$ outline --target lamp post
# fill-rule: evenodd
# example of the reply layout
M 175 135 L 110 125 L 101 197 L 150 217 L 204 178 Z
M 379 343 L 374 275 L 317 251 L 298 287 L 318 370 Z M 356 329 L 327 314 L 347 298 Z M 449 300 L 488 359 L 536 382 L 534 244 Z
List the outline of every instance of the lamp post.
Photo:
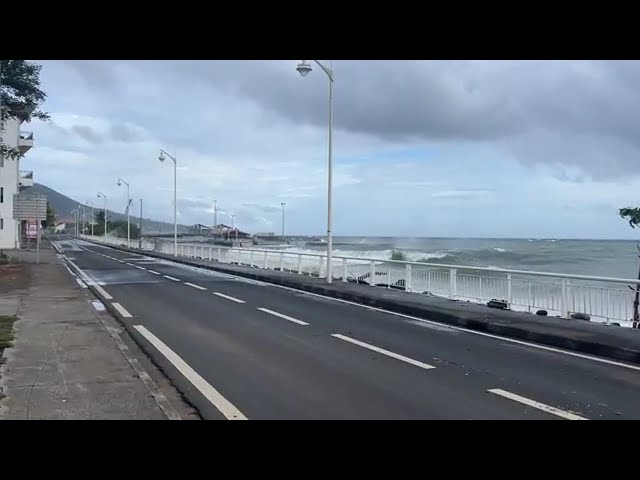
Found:
M 284 243 L 284 227 L 285 211 L 285 207 L 286 203 L 285 202 L 281 202 L 282 210 L 282 219 L 281 238 Z
M 130 193 L 130 187 L 129 183 L 125 181 L 118 177 L 117 186 L 121 186 L 124 182 L 127 188 L 127 205 L 126 209 L 127 215 L 127 247 L 130 248 L 130 208 L 131 204 Z
M 332 283 L 332 141 L 333 119 L 333 96 L 334 74 L 333 69 L 324 65 L 317 60 L 313 60 L 324 72 L 327 76 L 329 80 L 329 109 L 328 132 L 328 193 L 327 202 L 328 206 L 327 215 L 327 272 L 326 279 L 327 283 Z M 297 71 L 305 78 L 313 69 L 307 60 L 302 60 L 297 66 Z
M 77 226 L 77 222 L 76 209 L 74 209 L 70 212 L 73 214 L 74 223 L 74 227 L 73 236 L 76 236 Z
M 237 215 L 233 214 L 229 216 L 231 217 L 231 223 L 232 231 L 236 232 L 235 231 L 235 223 L 234 225 L 235 216 Z M 237 238 L 237 232 L 236 234 L 236 240 Z
M 139 244 L 139 248 L 142 248 L 142 209 L 143 199 L 141 198 L 139 199 L 140 205 L 140 212 L 139 219 L 138 232 Z
M 97 197 L 103 197 L 104 199 L 104 236 L 106 242 L 107 236 L 107 196 L 101 192 L 98 192 Z
M 174 228 L 174 255 L 178 256 L 177 255 L 177 179 L 177 159 L 165 151 L 161 149 L 160 151 L 159 160 L 160 162 L 164 162 L 165 158 L 165 155 L 173 161 L 174 165 Z
M 214 223 L 213 227 L 214 231 L 214 236 L 217 226 L 217 200 L 213 200 L 214 216 Z
M 95 220 L 94 213 L 94 208 L 92 203 L 88 201 L 87 202 L 87 206 L 90 206 L 91 208 L 91 215 L 90 219 L 91 229 L 91 235 L 93 238 L 94 234 L 94 224 Z

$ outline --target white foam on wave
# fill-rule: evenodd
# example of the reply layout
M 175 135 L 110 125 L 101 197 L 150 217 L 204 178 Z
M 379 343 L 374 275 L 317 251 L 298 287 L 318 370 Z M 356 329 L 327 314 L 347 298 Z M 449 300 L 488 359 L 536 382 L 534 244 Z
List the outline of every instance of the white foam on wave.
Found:
M 509 251 L 503 248 L 496 247 L 492 249 L 497 252 L 504 253 L 505 253 Z
M 333 255 L 337 257 L 343 257 L 369 259 L 376 260 L 390 260 L 394 251 L 401 252 L 406 260 L 414 262 L 432 259 L 441 259 L 446 257 L 450 254 L 447 252 L 430 252 L 408 251 L 400 249 L 370 250 L 349 250 L 333 249 Z M 291 247 L 283 250 L 285 252 L 291 254 L 323 254 L 324 250 L 318 250 L 295 247 Z

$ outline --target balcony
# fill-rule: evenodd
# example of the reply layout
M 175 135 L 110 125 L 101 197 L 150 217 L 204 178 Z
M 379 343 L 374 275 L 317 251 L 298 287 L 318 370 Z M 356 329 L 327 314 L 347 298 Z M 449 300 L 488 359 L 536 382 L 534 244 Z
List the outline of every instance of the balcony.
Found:
M 18 145 L 20 153 L 24 155 L 28 150 L 32 148 L 33 144 L 33 132 L 20 132 L 19 137 L 19 143 Z
M 22 170 L 20 171 L 19 182 L 19 188 L 28 188 L 33 186 L 34 185 L 33 178 L 33 172 L 31 171 L 26 171 Z

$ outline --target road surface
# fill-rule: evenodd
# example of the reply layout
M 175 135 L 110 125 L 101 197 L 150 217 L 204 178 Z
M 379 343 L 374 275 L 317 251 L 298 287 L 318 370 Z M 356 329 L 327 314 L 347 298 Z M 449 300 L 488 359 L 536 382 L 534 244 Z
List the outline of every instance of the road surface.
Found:
M 77 240 L 64 240 L 56 243 L 72 270 L 89 283 L 95 282 L 167 374 L 206 419 L 482 419 L 640 419 L 640 367 L 549 348 L 390 313 L 238 277 L 190 267 Z

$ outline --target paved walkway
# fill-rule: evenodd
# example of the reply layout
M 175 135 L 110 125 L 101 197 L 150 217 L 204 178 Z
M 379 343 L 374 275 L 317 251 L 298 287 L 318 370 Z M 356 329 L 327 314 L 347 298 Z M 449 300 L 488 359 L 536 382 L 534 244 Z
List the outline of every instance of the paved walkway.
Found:
M 35 252 L 20 252 L 12 254 L 28 265 L 31 275 L 26 287 L 0 292 L 0 314 L 17 315 L 14 346 L 4 350 L 4 365 L 0 366 L 0 419 L 197 419 L 197 413 L 187 405 L 177 391 L 131 340 L 116 321 L 107 312 L 99 312 L 92 304 L 93 298 L 88 290 L 80 286 L 56 256 L 48 243 L 40 254 L 40 263 L 35 265 Z

